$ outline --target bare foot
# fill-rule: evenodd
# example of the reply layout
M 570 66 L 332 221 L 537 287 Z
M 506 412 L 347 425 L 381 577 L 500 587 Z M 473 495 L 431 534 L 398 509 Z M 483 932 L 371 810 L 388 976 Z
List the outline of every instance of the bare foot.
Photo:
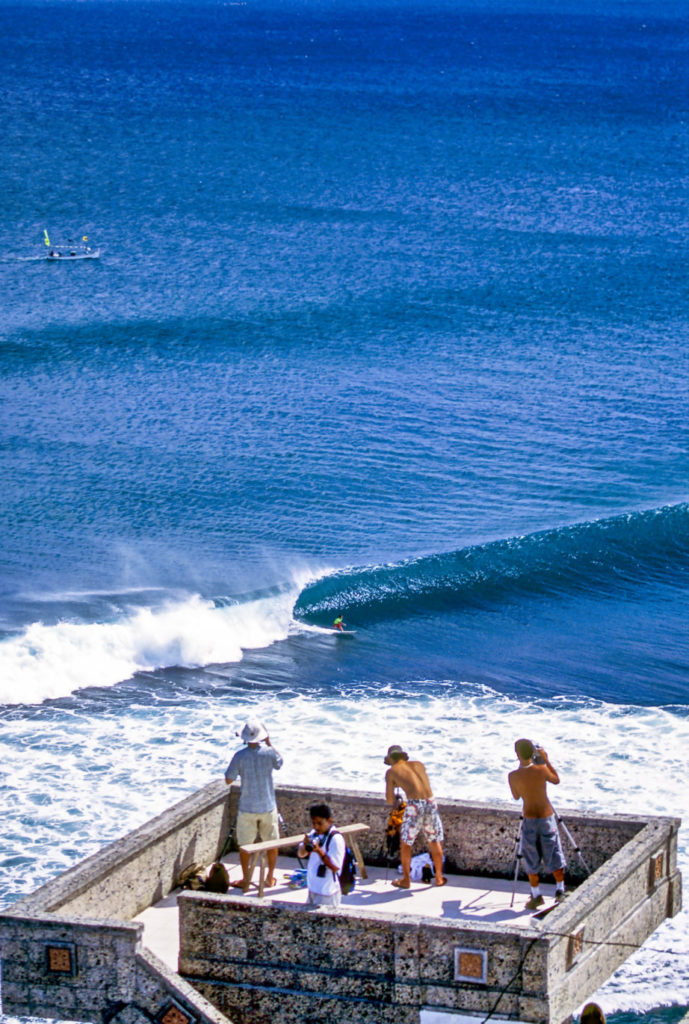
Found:
M 246 883 L 243 879 L 238 879 L 230 883 L 230 886 L 236 888 L 241 888 L 246 893 L 250 887 L 250 882 Z
M 273 877 L 267 877 L 264 883 L 264 887 L 271 887 L 275 886 L 277 880 Z
M 435 886 L 439 887 L 447 884 L 447 878 L 445 877 L 439 878 L 441 879 L 436 878 L 435 882 Z
M 402 889 L 410 889 L 410 883 L 405 883 L 403 879 L 393 879 L 391 884 L 395 887 Z

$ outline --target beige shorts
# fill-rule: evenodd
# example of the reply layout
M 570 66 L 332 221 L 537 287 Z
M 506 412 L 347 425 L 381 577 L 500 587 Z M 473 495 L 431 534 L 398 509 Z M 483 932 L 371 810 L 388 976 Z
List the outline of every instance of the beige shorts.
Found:
M 258 813 L 238 811 L 236 825 L 236 840 L 238 846 L 253 844 L 256 840 L 257 832 L 261 842 L 279 839 L 279 830 L 277 809 L 262 814 Z

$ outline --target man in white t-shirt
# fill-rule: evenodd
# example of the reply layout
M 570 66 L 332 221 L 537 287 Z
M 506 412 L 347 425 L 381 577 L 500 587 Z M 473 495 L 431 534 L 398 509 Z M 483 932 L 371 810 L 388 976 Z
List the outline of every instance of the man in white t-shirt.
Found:
M 345 858 L 346 846 L 343 836 L 334 828 L 331 809 L 326 803 L 312 805 L 309 810 L 313 828 L 305 835 L 297 853 L 300 858 L 309 857 L 307 867 L 308 904 L 315 906 L 339 906 L 341 899 L 341 892 L 339 874 Z

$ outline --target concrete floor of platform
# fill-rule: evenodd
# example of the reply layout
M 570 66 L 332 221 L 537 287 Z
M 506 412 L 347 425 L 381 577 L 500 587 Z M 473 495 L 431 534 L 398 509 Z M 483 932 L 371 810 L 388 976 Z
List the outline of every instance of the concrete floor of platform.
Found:
M 401 890 L 392 886 L 392 879 L 400 877 L 396 869 L 367 867 L 368 879 L 357 878 L 354 890 L 343 898 L 342 906 L 384 914 L 403 913 L 449 920 L 463 920 L 478 923 L 510 923 L 530 927 L 534 917 L 523 907 L 530 894 L 528 883 L 519 880 L 512 902 L 513 885 L 511 881 L 447 874 L 448 884 L 442 887 L 413 882 L 410 890 Z M 181 890 L 175 889 L 168 896 L 143 912 L 135 919 L 144 923 L 143 943 L 172 969 L 177 971 L 179 948 L 177 898 Z M 285 906 L 306 905 L 307 890 L 290 888 L 289 877 L 300 866 L 295 858 L 280 857 L 276 869 L 276 886 L 264 890 L 264 899 Z M 236 854 L 223 859 L 232 881 L 242 877 Z M 554 885 L 541 884 L 546 907 L 552 903 Z M 255 881 L 246 896 L 258 896 L 258 868 L 254 874 Z M 230 889 L 228 895 L 243 896 L 242 889 Z

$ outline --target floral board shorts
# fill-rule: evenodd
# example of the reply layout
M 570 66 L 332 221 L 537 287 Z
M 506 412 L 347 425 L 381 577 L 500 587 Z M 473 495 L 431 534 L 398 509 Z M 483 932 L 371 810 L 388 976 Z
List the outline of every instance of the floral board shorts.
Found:
M 527 874 L 538 874 L 541 861 L 545 872 L 550 873 L 558 869 L 564 869 L 566 865 L 556 820 L 554 815 L 547 818 L 524 819 L 522 827 L 522 846 L 521 850 L 523 867 Z
M 434 799 L 428 800 L 407 800 L 400 832 L 400 838 L 402 842 L 411 846 L 414 842 L 420 831 L 423 831 L 428 842 L 442 842 L 444 835 L 442 822 Z

